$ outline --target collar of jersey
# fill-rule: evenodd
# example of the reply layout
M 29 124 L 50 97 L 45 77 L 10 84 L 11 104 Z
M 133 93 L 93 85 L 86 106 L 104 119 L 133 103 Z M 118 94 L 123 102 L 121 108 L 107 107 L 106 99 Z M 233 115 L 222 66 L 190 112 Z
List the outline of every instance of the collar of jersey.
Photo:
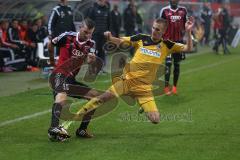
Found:
M 150 37 L 152 42 L 154 43 L 154 45 L 161 43 L 163 39 L 161 38 L 159 41 L 155 42 L 153 41 L 152 37 Z
M 79 40 L 79 36 L 80 32 L 78 32 L 76 38 L 77 43 L 81 45 L 85 44 L 88 40 L 86 41 L 80 42 Z
M 168 6 L 171 11 L 176 12 L 179 8 L 178 6 L 175 10 L 171 8 L 170 4 L 169 6 Z

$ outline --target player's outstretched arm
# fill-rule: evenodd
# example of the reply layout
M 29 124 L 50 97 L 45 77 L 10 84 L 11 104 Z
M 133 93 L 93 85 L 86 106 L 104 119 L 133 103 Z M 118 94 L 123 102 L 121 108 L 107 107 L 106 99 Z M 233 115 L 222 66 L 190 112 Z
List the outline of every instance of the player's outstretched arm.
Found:
M 192 51 L 193 47 L 192 36 L 191 34 L 194 23 L 194 21 L 193 17 L 190 17 L 188 21 L 186 22 L 185 26 L 187 37 L 187 42 L 185 46 L 184 47 L 183 52 L 188 52 Z
M 119 38 L 113 37 L 110 31 L 106 31 L 105 33 L 104 31 L 104 35 L 107 39 L 107 41 L 110 41 L 118 45 L 122 43 L 123 40 Z

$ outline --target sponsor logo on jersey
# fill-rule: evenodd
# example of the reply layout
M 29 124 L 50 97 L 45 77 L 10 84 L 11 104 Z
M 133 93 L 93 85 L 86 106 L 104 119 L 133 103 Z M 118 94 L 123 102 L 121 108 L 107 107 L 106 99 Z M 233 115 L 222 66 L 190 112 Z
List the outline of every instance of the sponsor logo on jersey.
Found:
M 170 16 L 171 22 L 176 22 L 177 20 L 181 20 L 181 16 Z
M 81 57 L 85 55 L 79 50 L 75 49 L 74 49 L 73 48 L 72 53 L 73 55 L 77 57 Z
M 144 48 L 141 48 L 140 50 L 142 54 L 148 55 L 154 57 L 160 58 L 161 54 L 161 53 Z

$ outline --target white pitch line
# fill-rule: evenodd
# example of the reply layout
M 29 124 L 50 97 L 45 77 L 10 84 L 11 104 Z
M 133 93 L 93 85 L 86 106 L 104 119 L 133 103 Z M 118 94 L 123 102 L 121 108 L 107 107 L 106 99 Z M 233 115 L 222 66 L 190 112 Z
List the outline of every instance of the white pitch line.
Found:
M 40 116 L 44 115 L 52 111 L 50 110 L 44 110 L 46 111 L 39 112 L 32 114 L 21 117 L 11 120 L 5 121 L 1 123 L 0 122 L 0 127 L 1 127 L 12 124 L 18 122 L 25 120 L 26 120 Z M 234 61 L 239 59 L 240 57 L 234 57 L 234 58 L 227 60 L 211 64 L 189 70 L 181 73 L 182 74 L 187 74 L 199 71 L 206 69 L 212 68 L 222 64 Z
M 44 115 L 51 112 L 51 110 L 44 110 L 46 111 L 39 112 L 25 116 L 21 117 L 11 120 L 5 121 L 1 123 L 0 122 L 0 127 L 1 127 L 11 124 L 22 121 L 23 120 L 25 120 L 37 117 L 43 115 Z

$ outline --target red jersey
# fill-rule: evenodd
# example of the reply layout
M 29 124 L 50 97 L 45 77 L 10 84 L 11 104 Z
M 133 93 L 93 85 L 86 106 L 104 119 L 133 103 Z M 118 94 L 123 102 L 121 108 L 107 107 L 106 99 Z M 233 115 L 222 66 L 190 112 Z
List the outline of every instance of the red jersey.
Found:
M 11 47 L 12 44 L 8 42 L 8 39 L 7 32 L 8 31 L 4 30 L 0 27 L 0 47 Z
M 29 29 L 22 27 L 24 26 L 20 26 L 19 29 L 19 34 L 20 40 L 25 41 L 27 40 L 27 30 Z
M 221 27 L 221 23 L 219 19 L 219 16 L 218 16 L 214 18 L 213 28 L 216 29 L 221 29 L 222 25 Z
M 160 17 L 167 20 L 168 26 L 166 31 L 163 36 L 164 39 L 168 39 L 175 42 L 179 42 L 183 41 L 183 37 L 185 32 L 185 24 L 187 20 L 187 11 L 185 7 L 182 7 L 180 6 L 176 9 L 175 10 L 171 9 L 170 5 L 163 8 L 162 9 L 160 13 Z
M 95 53 L 95 43 L 93 40 L 89 40 L 82 42 L 80 42 L 78 37 L 80 33 L 72 32 L 66 32 L 52 40 L 52 43 L 57 46 L 60 47 L 60 53 L 59 57 L 58 62 L 53 72 L 56 73 L 61 73 L 65 75 L 66 76 L 71 76 L 75 77 L 78 73 L 84 61 L 89 53 Z

